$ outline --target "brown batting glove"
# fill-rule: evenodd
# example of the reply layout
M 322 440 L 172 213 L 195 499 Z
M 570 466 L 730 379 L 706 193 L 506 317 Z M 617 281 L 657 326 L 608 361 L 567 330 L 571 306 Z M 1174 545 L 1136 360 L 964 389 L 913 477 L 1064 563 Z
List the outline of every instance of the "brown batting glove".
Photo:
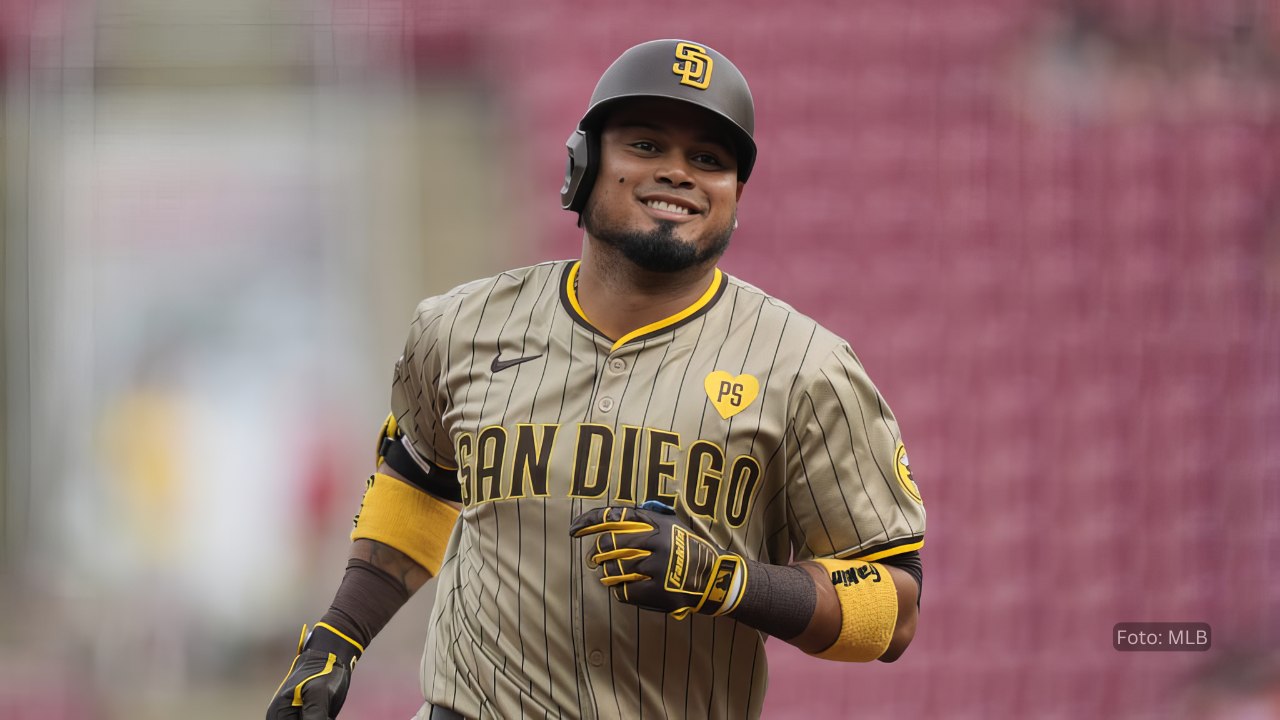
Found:
M 572 537 L 594 539 L 589 548 L 588 563 L 601 572 L 600 582 L 610 589 L 618 600 L 647 609 L 669 613 L 674 618 L 681 619 L 694 612 L 716 616 L 731 612 L 742 598 L 747 578 L 747 566 L 742 557 L 719 548 L 680 523 L 671 507 L 650 500 L 640 507 L 609 506 L 588 511 L 576 518 L 569 529 Z
M 277 690 L 267 710 L 266 720 L 330 720 L 336 718 L 346 699 L 351 673 L 363 650 L 359 644 L 324 623 L 319 623 L 308 636 L 304 625 L 298 653 L 288 674 Z

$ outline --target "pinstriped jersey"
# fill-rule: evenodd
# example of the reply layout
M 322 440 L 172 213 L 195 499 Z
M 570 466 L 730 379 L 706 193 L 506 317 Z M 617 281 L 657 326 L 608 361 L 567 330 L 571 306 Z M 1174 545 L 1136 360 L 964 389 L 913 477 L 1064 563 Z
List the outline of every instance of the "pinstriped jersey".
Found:
M 540 264 L 468 284 L 420 303 L 393 384 L 393 412 L 413 457 L 457 472 L 463 508 L 445 554 L 423 660 L 423 691 L 428 701 L 476 718 L 758 717 L 768 677 L 761 633 L 730 618 L 693 615 L 683 620 L 617 602 L 587 565 L 584 544 L 567 533 L 573 517 L 596 506 L 660 500 L 676 508 L 682 521 L 729 551 L 773 565 L 815 557 L 879 559 L 921 547 L 926 517 L 894 416 L 846 342 L 763 291 L 716 270 L 707 290 L 690 308 L 614 341 L 596 330 L 582 311 L 575 294 L 576 261 Z

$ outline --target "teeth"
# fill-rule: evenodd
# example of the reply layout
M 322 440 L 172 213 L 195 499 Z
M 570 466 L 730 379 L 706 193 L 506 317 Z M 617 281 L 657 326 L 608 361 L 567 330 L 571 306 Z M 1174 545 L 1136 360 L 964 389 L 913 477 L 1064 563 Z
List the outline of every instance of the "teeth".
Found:
M 645 203 L 650 207 L 658 210 L 687 215 L 691 211 L 687 208 L 663 201 L 652 200 Z

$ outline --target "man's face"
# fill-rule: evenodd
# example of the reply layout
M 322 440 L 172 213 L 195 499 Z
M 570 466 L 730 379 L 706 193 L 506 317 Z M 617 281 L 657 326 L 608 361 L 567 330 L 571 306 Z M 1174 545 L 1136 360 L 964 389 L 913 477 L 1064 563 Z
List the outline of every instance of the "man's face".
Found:
M 583 225 L 590 236 L 618 249 L 637 266 L 653 272 L 676 272 L 716 259 L 725 251 L 734 227 L 737 202 L 743 186 L 738 182 L 736 157 L 723 126 L 713 113 L 686 103 L 661 99 L 640 99 L 626 103 L 612 113 L 602 128 L 600 167 L 592 192 L 583 212 Z

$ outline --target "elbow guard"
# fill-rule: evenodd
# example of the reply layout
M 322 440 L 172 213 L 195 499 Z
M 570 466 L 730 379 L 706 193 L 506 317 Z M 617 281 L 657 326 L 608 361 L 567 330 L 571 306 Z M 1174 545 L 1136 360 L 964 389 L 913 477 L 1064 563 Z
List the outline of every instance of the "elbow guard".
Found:
M 887 649 L 892 639 L 898 616 L 897 590 L 891 575 L 883 565 L 855 560 L 815 559 L 811 561 L 826 568 L 839 600 L 842 613 L 841 630 L 836 640 L 829 648 L 813 655 L 820 658 L 848 662 L 867 662 L 878 659 Z
M 386 544 L 404 553 L 435 576 L 439 571 L 453 526 L 459 514 L 452 506 L 430 494 L 388 475 L 379 473 L 370 477 L 364 497 L 351 534 L 351 540 L 369 539 Z

